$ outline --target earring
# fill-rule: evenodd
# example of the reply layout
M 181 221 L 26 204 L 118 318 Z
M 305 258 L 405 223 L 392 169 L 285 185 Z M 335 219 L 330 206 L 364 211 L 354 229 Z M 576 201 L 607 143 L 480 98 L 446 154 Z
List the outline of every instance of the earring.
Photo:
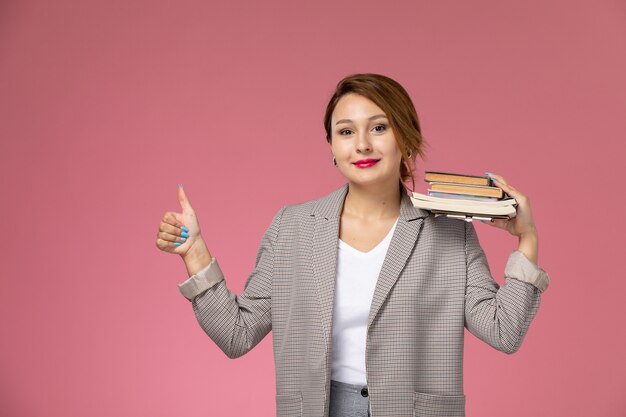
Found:
M 410 160 L 412 157 L 412 150 L 408 149 L 407 152 L 407 156 Z
M 337 164 L 336 159 L 333 155 L 333 164 L 336 168 Z

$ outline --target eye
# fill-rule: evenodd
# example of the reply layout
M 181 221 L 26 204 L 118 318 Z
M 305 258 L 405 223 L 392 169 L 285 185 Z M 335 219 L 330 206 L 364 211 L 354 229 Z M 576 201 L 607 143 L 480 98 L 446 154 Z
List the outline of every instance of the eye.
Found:
M 339 135 L 348 135 L 352 133 L 353 132 L 349 129 L 343 129 L 339 131 Z
M 386 131 L 387 127 L 388 126 L 384 124 L 380 124 L 378 125 L 377 125 L 373 128 L 376 132 L 380 133 Z

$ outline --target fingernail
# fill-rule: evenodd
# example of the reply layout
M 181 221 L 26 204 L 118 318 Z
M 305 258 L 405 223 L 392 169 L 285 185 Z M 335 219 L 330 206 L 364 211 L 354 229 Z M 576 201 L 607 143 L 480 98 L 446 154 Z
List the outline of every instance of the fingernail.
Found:
M 182 244 L 180 242 L 176 242 L 175 241 L 174 246 L 179 246 Z
M 183 187 L 184 186 L 180 183 L 179 182 L 178 187 L 182 189 Z
M 189 232 L 189 229 L 186 227 L 184 226 L 179 227 L 185 232 Z
M 189 237 L 189 234 L 187 232 L 183 232 L 182 235 L 182 237 Z
M 485 174 L 489 175 L 487 176 L 491 176 L 494 174 L 490 172 L 485 172 Z
M 187 238 L 185 237 L 181 237 L 181 242 L 185 242 Z

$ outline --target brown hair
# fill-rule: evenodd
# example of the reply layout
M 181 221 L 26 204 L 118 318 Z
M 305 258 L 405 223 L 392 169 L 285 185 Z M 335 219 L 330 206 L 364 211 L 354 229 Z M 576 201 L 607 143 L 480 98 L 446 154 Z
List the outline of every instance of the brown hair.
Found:
M 369 99 L 382 109 L 388 118 L 402 156 L 403 162 L 400 169 L 400 179 L 401 185 L 411 177 L 414 189 L 415 181 L 412 169 L 415 156 L 425 157 L 424 148 L 425 142 L 422 136 L 418 118 L 413 102 L 407 92 L 399 83 L 388 77 L 377 74 L 369 73 L 350 75 L 341 80 L 337 85 L 334 93 L 327 106 L 324 118 L 324 125 L 326 132 L 326 139 L 330 144 L 332 136 L 331 120 L 332 114 L 340 98 L 349 93 L 354 93 Z

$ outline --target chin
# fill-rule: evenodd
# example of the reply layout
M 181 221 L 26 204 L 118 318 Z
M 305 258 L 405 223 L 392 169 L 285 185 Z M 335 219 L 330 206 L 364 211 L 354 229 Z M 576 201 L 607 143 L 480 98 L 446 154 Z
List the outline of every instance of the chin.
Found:
M 379 187 L 386 184 L 397 184 L 400 180 L 399 171 L 400 167 L 392 167 L 391 169 L 397 168 L 397 170 L 390 171 L 387 166 L 378 166 L 364 169 L 351 166 L 346 172 L 340 170 L 341 173 L 346 180 L 350 183 L 359 186 L 370 186 Z
M 393 178 L 386 178 L 376 177 L 366 178 L 363 176 L 356 177 L 352 176 L 353 177 L 346 177 L 349 183 L 362 187 L 378 187 L 393 184 L 399 183 L 399 178 L 391 177 Z

